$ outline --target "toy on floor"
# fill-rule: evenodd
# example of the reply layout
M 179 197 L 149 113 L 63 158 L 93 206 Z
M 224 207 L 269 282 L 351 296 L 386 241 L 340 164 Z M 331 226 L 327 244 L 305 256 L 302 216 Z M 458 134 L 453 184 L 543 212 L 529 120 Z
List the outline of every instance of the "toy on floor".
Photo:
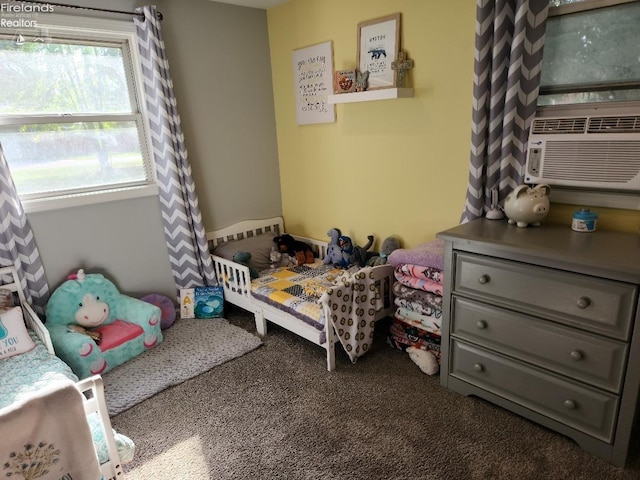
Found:
M 290 234 L 282 234 L 284 235 L 277 236 L 273 239 L 277 246 L 280 253 L 287 254 L 296 258 L 298 265 L 315 263 L 315 258 L 311 246 L 304 242 L 294 239 Z
M 409 355 L 410 359 L 419 367 L 422 372 L 429 375 L 436 375 L 439 371 L 439 365 L 437 360 L 435 356 L 432 352 L 418 348 L 414 347 L 407 347 L 406 351 Z
M 161 329 L 164 330 L 173 325 L 177 317 L 176 306 L 172 300 L 168 297 L 163 295 L 153 293 L 141 297 L 140 300 L 150 303 L 161 309 Z
M 46 324 L 57 356 L 70 366 L 74 373 L 81 379 L 104 373 L 162 342 L 163 338 L 160 327 L 161 309 L 152 304 L 120 293 L 114 284 L 101 274 L 86 274 L 81 268 L 76 273 L 69 276 L 52 294 L 46 306 Z M 88 332 L 97 333 L 101 336 L 99 343 L 86 333 L 81 333 L 80 328 Z

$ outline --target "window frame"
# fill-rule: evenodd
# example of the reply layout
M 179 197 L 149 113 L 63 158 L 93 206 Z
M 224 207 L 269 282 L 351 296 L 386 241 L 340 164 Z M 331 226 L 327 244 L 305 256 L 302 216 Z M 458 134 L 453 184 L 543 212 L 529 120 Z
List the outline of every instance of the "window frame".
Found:
M 640 199 L 637 193 L 633 192 L 601 190 L 593 189 L 578 189 L 562 186 L 554 186 L 550 194 L 550 200 L 555 203 L 561 203 L 575 205 L 584 205 L 633 210 L 640 210 Z M 640 101 L 584 103 L 537 106 L 536 111 L 536 118 L 555 116 L 581 116 L 588 112 L 594 114 L 604 114 L 618 112 L 640 112 Z M 580 2 L 557 6 L 550 6 L 548 16 L 553 17 L 631 3 L 638 3 L 639 0 L 584 0 Z M 540 93 L 570 93 L 594 90 L 606 85 L 608 89 L 640 88 L 640 78 L 638 81 L 610 83 L 565 85 L 558 87 L 540 87 Z
M 107 114 L 101 115 L 81 114 L 60 118 L 50 114 L 0 117 L 0 124 L 5 125 L 23 125 L 26 117 L 33 123 L 50 123 L 54 117 L 57 123 L 67 123 L 105 121 L 134 121 L 138 128 L 141 153 L 147 180 L 133 184 L 124 184 L 102 188 L 98 187 L 78 188 L 71 192 L 54 192 L 21 196 L 21 201 L 27 213 L 88 205 L 126 199 L 159 195 L 145 100 L 143 94 L 144 88 L 135 32 L 135 26 L 132 21 L 125 21 L 51 14 L 39 14 L 37 29 L 48 31 L 49 36 L 66 39 L 79 44 L 121 44 L 125 71 L 130 87 L 130 100 L 133 113 L 125 114 Z M 15 29 L 0 28 L 0 33 L 15 36 Z

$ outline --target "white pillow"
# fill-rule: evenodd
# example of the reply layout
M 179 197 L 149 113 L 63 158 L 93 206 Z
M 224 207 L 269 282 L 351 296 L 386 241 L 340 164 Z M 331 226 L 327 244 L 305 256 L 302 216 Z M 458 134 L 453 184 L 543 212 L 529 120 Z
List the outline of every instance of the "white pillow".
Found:
M 27 352 L 35 348 L 35 343 L 31 338 L 25 326 L 21 307 L 17 306 L 10 309 L 0 311 L 0 360 L 4 359 Z

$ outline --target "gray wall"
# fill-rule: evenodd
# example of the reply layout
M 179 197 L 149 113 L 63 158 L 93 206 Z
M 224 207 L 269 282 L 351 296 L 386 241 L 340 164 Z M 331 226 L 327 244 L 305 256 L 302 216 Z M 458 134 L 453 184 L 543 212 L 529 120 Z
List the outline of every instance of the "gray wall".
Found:
M 221 228 L 243 219 L 268 217 L 282 214 L 266 14 L 263 10 L 239 7 L 202 0 L 172 1 L 166 0 L 155 3 L 164 16 L 162 29 L 187 148 L 206 231 Z M 147 197 L 29 214 L 50 287 L 54 289 L 73 271 L 83 267 L 89 272 L 101 272 L 108 276 L 125 292 L 137 296 L 152 292 L 175 296 L 175 287 L 171 273 L 157 197 Z M 74 0 L 71 4 L 129 11 L 148 2 L 121 0 Z

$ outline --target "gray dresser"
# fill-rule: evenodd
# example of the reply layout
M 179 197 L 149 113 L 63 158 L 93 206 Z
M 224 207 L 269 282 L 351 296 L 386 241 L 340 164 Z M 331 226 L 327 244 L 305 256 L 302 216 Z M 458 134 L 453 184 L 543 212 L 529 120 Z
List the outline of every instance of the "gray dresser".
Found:
M 638 309 L 638 295 L 640 283 L 640 235 L 598 231 L 591 233 L 574 232 L 567 226 L 543 225 L 539 227 L 520 228 L 502 221 L 482 219 L 439 233 L 438 237 L 446 240 L 442 340 L 441 385 L 462 394 L 478 396 L 572 438 L 584 449 L 618 466 L 625 465 L 640 387 L 640 325 Z

